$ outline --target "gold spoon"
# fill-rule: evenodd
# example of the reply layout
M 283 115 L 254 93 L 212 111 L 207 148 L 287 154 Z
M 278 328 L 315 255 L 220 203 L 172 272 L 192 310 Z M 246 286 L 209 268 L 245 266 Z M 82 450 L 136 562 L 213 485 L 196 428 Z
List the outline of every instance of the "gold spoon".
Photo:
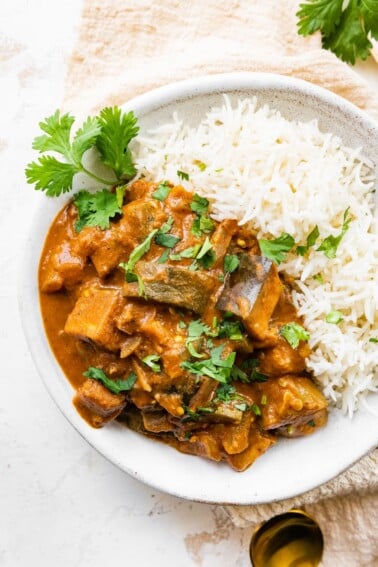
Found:
M 292 510 L 286 513 L 275 516 L 257 528 L 251 539 L 250 550 L 250 557 L 253 567 L 317 567 L 322 559 L 324 545 L 322 533 L 318 524 L 308 514 L 301 510 Z

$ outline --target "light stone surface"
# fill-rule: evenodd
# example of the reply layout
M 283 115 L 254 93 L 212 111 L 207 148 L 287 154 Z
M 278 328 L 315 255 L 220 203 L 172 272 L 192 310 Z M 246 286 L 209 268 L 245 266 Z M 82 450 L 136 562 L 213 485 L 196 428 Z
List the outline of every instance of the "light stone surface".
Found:
M 1 374 L 0 385 L 0 567 L 72 567 L 112 565 L 116 563 L 141 567 L 153 565 L 172 567 L 245 567 L 249 566 L 248 551 L 251 529 L 235 528 L 221 507 L 187 502 L 155 491 L 124 474 L 103 458 L 83 440 L 60 413 L 48 395 L 33 365 L 22 331 L 17 302 L 17 279 L 25 238 L 33 211 L 44 196 L 33 192 L 25 182 L 23 170 L 32 157 L 31 142 L 37 131 L 37 122 L 61 105 L 67 57 L 72 48 L 80 17 L 81 0 L 1 0 L 0 6 L 0 166 L 2 175 L 0 215 L 0 307 L 2 318 L 0 329 Z M 378 71 L 373 61 L 358 66 L 358 71 L 378 88 Z

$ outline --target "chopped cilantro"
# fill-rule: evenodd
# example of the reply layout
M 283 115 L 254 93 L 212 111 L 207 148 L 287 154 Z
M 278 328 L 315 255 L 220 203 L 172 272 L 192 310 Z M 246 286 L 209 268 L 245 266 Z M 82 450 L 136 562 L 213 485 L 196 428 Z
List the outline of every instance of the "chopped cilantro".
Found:
M 149 250 L 151 246 L 151 243 L 154 237 L 157 233 L 159 229 L 153 229 L 149 234 L 131 253 L 129 259 L 126 263 L 124 262 L 120 263 L 118 266 L 125 270 L 126 273 L 133 271 L 135 265 Z
M 179 170 L 176 171 L 178 177 L 183 180 L 189 180 L 189 174 L 183 171 Z
M 372 338 L 369 338 L 369 342 L 372 343 L 378 343 L 378 338 L 374 337 L 370 337 Z
M 191 210 L 199 215 L 203 215 L 207 213 L 209 206 L 209 200 L 197 194 L 194 194 L 190 205 Z
M 115 394 L 119 394 L 122 392 L 131 390 L 135 383 L 137 378 L 136 374 L 132 371 L 127 378 L 128 379 L 123 380 L 119 379 L 115 380 L 109 378 L 102 369 L 94 367 L 89 367 L 88 370 L 83 373 L 84 376 L 94 379 L 101 382 L 110 391 Z
M 160 356 L 155 354 L 151 354 L 143 358 L 142 361 L 150 368 L 156 373 L 161 371 L 161 366 L 157 363 L 160 359 Z
M 294 322 L 292 322 L 282 326 L 280 330 L 280 334 L 290 345 L 295 350 L 299 345 L 300 340 L 304 341 L 308 341 L 310 338 L 310 334 L 300 325 Z
M 170 253 L 169 249 L 165 249 L 157 261 L 158 264 L 162 264 L 167 262 L 169 258 Z
M 169 234 L 163 234 L 165 233 L 158 232 L 155 237 L 155 243 L 161 246 L 168 248 L 172 248 L 181 240 L 179 237 Z
M 286 259 L 286 255 L 293 247 L 295 243 L 294 238 L 290 234 L 286 233 L 282 233 L 280 237 L 272 240 L 268 240 L 262 239 L 258 240 L 262 255 L 268 258 L 278 265 Z
M 316 282 L 317 280 L 320 284 L 324 284 L 325 283 L 323 278 L 321 274 L 319 273 L 314 275 L 313 274 L 313 278 Z
M 239 321 L 223 320 L 219 324 L 219 329 L 218 334 L 219 338 L 228 338 L 232 340 L 243 340 L 244 325 Z
M 296 254 L 302 256 L 306 255 L 305 254 L 309 249 L 309 248 L 314 246 L 318 237 L 319 237 L 319 230 L 317 224 L 307 237 L 306 241 L 306 245 L 302 246 L 298 246 L 296 249 Z
M 214 265 L 216 258 L 214 250 L 213 251 L 212 244 L 207 236 L 195 258 L 200 265 L 206 269 L 210 269 Z
M 160 201 L 164 201 L 168 196 L 171 190 L 171 188 L 168 182 L 164 181 L 158 185 L 157 189 L 152 193 L 152 197 L 155 199 Z
M 214 230 L 215 226 L 213 221 L 206 215 L 197 215 L 192 224 L 191 230 L 192 234 L 198 238 L 201 237 L 203 233 L 210 233 Z
M 259 406 L 255 403 L 253 403 L 251 407 L 252 411 L 254 412 L 256 416 L 261 416 L 261 410 Z
M 329 312 L 326 317 L 326 321 L 327 323 L 336 324 L 340 323 L 343 319 L 344 318 L 342 313 L 340 311 L 336 310 L 333 310 Z
M 224 260 L 224 269 L 225 271 L 231 273 L 238 269 L 240 263 L 239 259 L 237 255 L 229 254 L 230 255 L 225 255 Z
M 344 212 L 342 227 L 340 233 L 336 236 L 331 235 L 325 238 L 317 249 L 317 251 L 323 251 L 326 256 L 331 259 L 336 257 L 337 250 L 340 243 L 344 235 L 348 229 L 352 218 L 348 216 L 349 208 Z

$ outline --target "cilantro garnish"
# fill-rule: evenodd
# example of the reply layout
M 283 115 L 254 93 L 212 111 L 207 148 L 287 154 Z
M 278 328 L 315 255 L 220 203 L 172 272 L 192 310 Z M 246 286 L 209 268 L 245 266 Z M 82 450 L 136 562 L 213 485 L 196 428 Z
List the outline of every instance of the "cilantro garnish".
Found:
M 28 164 L 25 170 L 27 182 L 34 185 L 36 190 L 42 190 L 49 196 L 58 196 L 71 190 L 74 176 L 78 173 L 84 173 L 93 179 L 109 186 L 132 178 L 136 172 L 128 146 L 129 142 L 138 134 L 137 120 L 132 112 L 125 114 L 117 107 L 102 109 L 98 117 L 88 117 L 72 137 L 71 132 L 75 118 L 69 114 L 61 115 L 59 110 L 38 124 L 44 134 L 35 138 L 32 147 L 42 154 L 37 160 Z M 99 152 L 102 162 L 113 170 L 114 178 L 106 179 L 99 176 L 85 167 L 83 163 L 83 157 L 86 151 L 96 146 Z M 45 152 L 53 152 L 61 155 L 61 159 Z
M 120 263 L 119 266 L 127 272 L 132 272 L 136 263 L 150 250 L 151 244 L 154 237 L 157 233 L 159 229 L 153 229 L 149 234 L 131 253 L 129 259 L 126 263 L 124 262 Z
M 243 340 L 243 335 L 244 329 L 243 324 L 239 321 L 222 320 L 219 324 L 218 330 L 218 334 L 219 338 L 228 338 L 232 340 Z
M 275 239 L 271 240 L 260 239 L 258 241 L 262 255 L 270 259 L 278 265 L 286 259 L 286 255 L 293 247 L 295 243 L 294 238 L 290 234 L 286 233 L 282 233 L 281 236 Z
M 194 194 L 190 205 L 191 210 L 199 215 L 203 215 L 207 212 L 209 207 L 209 200 L 197 194 Z
M 122 211 L 119 205 L 119 194 L 117 194 L 105 189 L 92 193 L 85 190 L 80 191 L 74 195 L 73 200 L 78 212 L 78 218 L 75 224 L 75 229 L 78 233 L 86 226 L 91 227 L 98 226 L 102 229 L 109 229 L 110 222 L 110 218 L 113 218 L 116 214 L 120 214 Z
M 183 171 L 179 170 L 176 171 L 178 177 L 183 180 L 189 180 L 189 174 Z
M 378 338 L 372 337 L 370 337 L 368 342 L 373 343 L 378 343 Z
M 230 380 L 232 368 L 235 360 L 236 353 L 232 352 L 224 360 L 221 356 L 225 345 L 221 345 L 221 346 L 211 349 L 209 359 L 193 362 L 185 361 L 181 363 L 181 367 L 196 375 L 202 376 L 204 375 L 214 379 L 222 383 L 226 383 Z
M 151 354 L 143 358 L 142 360 L 147 366 L 153 370 L 153 372 L 160 372 L 161 368 L 160 364 L 156 363 L 160 360 L 160 356 L 155 354 Z
M 357 59 L 365 60 L 370 53 L 372 47 L 371 38 L 378 39 L 378 5 L 377 0 L 310 0 L 305 3 L 300 4 L 297 14 L 298 20 L 298 33 L 304 36 L 310 35 L 319 30 L 322 36 L 322 43 L 323 47 L 332 51 L 341 59 L 348 63 L 354 64 Z
M 83 373 L 84 376 L 94 379 L 101 382 L 105 387 L 113 393 L 118 394 L 122 392 L 131 390 L 135 383 L 137 378 L 136 374 L 132 371 L 129 375 L 126 380 L 116 379 L 118 380 L 109 379 L 108 377 L 102 369 L 94 367 L 89 367 L 88 370 Z
M 331 310 L 326 316 L 326 321 L 327 323 L 336 324 L 340 323 L 343 319 L 344 318 L 343 315 L 340 311 L 336 310 Z
M 155 199 L 160 201 L 164 201 L 167 197 L 171 191 L 171 187 L 167 181 L 164 181 L 158 185 L 157 189 L 152 193 L 152 197 Z
M 231 255 L 225 255 L 224 260 L 224 270 L 227 272 L 231 273 L 233 272 L 238 268 L 240 263 L 239 259 L 237 255 L 229 254 Z
M 181 239 L 178 237 L 174 235 L 161 233 L 162 232 L 158 232 L 155 237 L 155 243 L 159 245 L 168 248 L 173 248 Z
M 197 215 L 192 224 L 191 231 L 193 235 L 199 238 L 201 237 L 203 233 L 207 234 L 212 232 L 215 227 L 214 222 L 206 215 Z
M 307 237 L 306 241 L 306 245 L 296 247 L 296 254 L 302 256 L 304 256 L 307 251 L 308 251 L 310 247 L 314 246 L 314 245 L 316 241 L 319 236 L 319 230 L 317 224 Z
M 197 263 L 206 269 L 210 269 L 215 262 L 216 258 L 215 252 L 212 247 L 212 244 L 207 236 L 195 258 Z
M 331 259 L 336 257 L 337 250 L 340 243 L 344 235 L 347 231 L 349 227 L 352 217 L 348 217 L 349 207 L 344 213 L 343 218 L 343 222 L 341 232 L 336 236 L 331 235 L 325 238 L 317 249 L 317 251 L 323 251 L 326 256 Z
M 290 345 L 295 350 L 299 345 L 300 340 L 304 341 L 308 341 L 310 338 L 310 334 L 300 325 L 294 322 L 292 322 L 282 326 L 280 330 L 280 334 Z
M 323 277 L 320 273 L 313 275 L 313 279 L 321 284 L 324 284 L 325 283 Z

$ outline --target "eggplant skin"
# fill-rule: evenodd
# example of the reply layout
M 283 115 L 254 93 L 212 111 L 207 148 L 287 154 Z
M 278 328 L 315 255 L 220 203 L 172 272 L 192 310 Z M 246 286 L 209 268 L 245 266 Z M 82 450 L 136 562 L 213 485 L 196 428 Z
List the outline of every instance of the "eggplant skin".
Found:
M 153 262 L 145 262 L 139 261 L 136 267 L 135 271 L 142 280 L 145 288 L 145 294 L 148 299 L 158 302 L 173 305 L 191 310 L 196 313 L 201 314 L 205 311 L 216 284 L 216 279 L 213 275 L 200 271 L 190 271 L 187 266 L 172 266 L 164 264 L 160 265 Z M 125 283 L 123 287 L 123 295 L 129 297 L 139 297 L 139 292 L 137 283 Z

